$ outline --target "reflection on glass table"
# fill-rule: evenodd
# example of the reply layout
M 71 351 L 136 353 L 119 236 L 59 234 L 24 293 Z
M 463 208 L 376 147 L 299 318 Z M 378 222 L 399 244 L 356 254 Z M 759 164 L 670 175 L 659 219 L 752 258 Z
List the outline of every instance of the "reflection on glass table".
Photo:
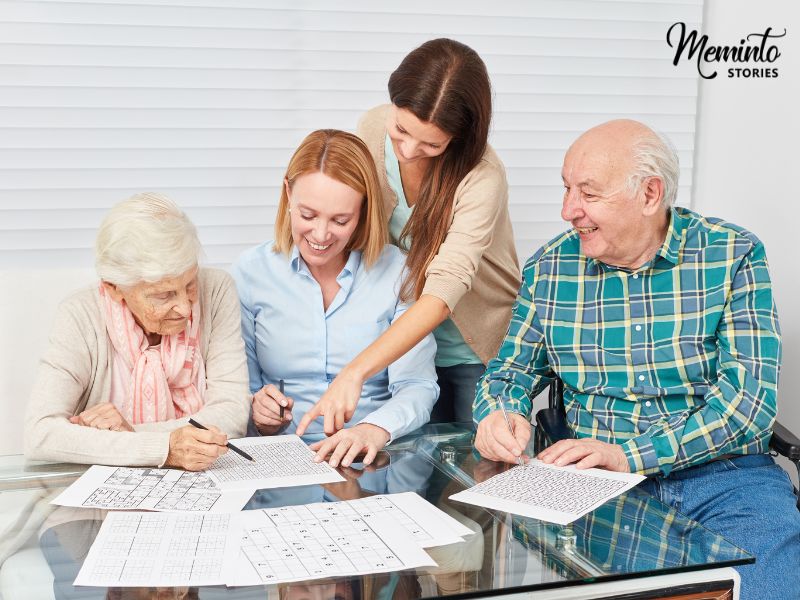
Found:
M 390 445 L 370 468 L 359 464 L 341 470 L 345 482 L 316 486 L 256 491 L 245 510 L 351 499 L 382 493 L 414 491 L 474 532 L 460 543 L 428 549 L 438 567 L 383 574 L 269 586 L 227 589 L 223 586 L 178 589 L 78 588 L 71 585 L 106 514 L 102 511 L 56 507 L 48 503 L 82 472 L 81 466 L 27 464 L 19 457 L 0 460 L 0 562 L 0 598 L 235 598 L 381 600 L 408 598 L 485 596 L 710 569 L 753 562 L 751 557 L 728 542 L 636 489 L 607 503 L 567 527 L 514 516 L 448 500 L 449 496 L 508 467 L 479 459 L 472 449 L 472 431 L 464 425 L 431 425 Z

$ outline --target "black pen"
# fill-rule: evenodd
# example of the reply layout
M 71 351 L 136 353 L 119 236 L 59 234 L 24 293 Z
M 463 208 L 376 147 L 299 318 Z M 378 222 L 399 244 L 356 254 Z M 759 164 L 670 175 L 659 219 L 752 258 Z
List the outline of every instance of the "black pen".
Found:
M 250 455 L 240 449 L 229 442 L 226 445 L 228 448 L 238 454 L 244 458 L 253 462 L 257 462 Z M 204 430 L 208 430 L 208 428 L 191 418 L 188 419 L 189 424 L 197 428 Z
M 279 409 L 279 417 L 281 420 L 281 422 L 284 418 L 285 408 L 282 404 Z M 284 380 L 280 378 L 279 383 L 279 390 L 282 395 L 284 394 Z

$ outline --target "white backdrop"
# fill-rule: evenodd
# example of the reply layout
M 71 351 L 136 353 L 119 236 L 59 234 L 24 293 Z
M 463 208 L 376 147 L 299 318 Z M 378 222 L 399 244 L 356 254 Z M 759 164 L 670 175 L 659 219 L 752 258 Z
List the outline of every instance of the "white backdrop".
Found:
M 681 152 L 682 170 L 680 201 L 705 213 L 729 219 L 755 231 L 767 242 L 784 333 L 785 357 L 781 388 L 781 419 L 800 432 L 798 357 L 800 353 L 800 319 L 792 309 L 798 287 L 792 229 L 798 212 L 792 176 L 798 130 L 798 48 L 794 27 L 800 23 L 797 6 L 792 1 L 707 0 L 704 15 L 701 0 L 633 2 L 618 0 L 409 1 L 392 5 L 364 0 L 331 3 L 320 0 L 185 0 L 0 2 L 0 269 L 89 268 L 94 230 L 107 207 L 134 192 L 152 188 L 173 195 L 198 224 L 211 263 L 225 266 L 243 249 L 270 237 L 278 184 L 292 148 L 313 127 L 353 128 L 360 112 L 384 100 L 387 76 L 406 52 L 427 38 L 453 36 L 476 48 L 487 62 L 497 97 L 492 141 L 509 169 L 512 214 L 521 260 L 561 229 L 559 169 L 563 152 L 581 130 L 618 115 L 640 118 L 671 135 Z M 691 62 L 674 68 L 664 38 L 669 24 L 681 20 L 696 28 L 705 17 L 705 30 L 720 43 L 734 43 L 742 33 L 787 28 L 778 80 L 729 80 L 723 77 L 699 83 Z M 25 319 L 48 319 L 31 313 L 29 300 L 14 297 L 13 278 L 0 278 L 3 310 Z M 27 370 L 36 357 L 21 355 L 0 365 L 0 390 L 5 395 L 4 379 Z M 20 343 L 2 330 L 2 344 L 10 348 Z M 22 407 L 25 398 L 3 398 Z M 8 435 L 20 435 L 11 421 Z
M 779 391 L 779 419 L 800 436 L 800 315 L 795 304 L 800 296 L 797 224 L 800 220 L 800 210 L 796 185 L 800 121 L 797 116 L 800 102 L 800 3 L 790 1 L 706 0 L 706 31 L 713 39 L 737 41 L 742 34 L 763 31 L 770 25 L 779 33 L 787 29 L 787 36 L 780 41 L 779 78 L 770 80 L 755 80 L 719 78 L 701 82 L 700 89 L 693 198 L 695 209 L 705 214 L 723 217 L 750 229 L 764 241 L 771 270 L 782 331 L 784 352 Z

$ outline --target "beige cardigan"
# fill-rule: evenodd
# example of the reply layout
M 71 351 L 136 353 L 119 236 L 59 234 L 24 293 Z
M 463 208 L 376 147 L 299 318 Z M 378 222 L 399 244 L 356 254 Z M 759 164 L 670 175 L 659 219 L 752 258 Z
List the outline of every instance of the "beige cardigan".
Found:
M 451 223 L 446 237 L 426 271 L 426 281 L 423 291 L 444 301 L 452 312 L 451 317 L 469 346 L 485 364 L 495 356 L 506 333 L 521 278 L 508 209 L 508 187 L 503 164 L 492 148 L 488 147 L 481 161 L 462 181 L 456 189 Z M 359 121 L 357 132 L 367 145 L 376 163 L 387 217 L 391 216 L 399 200 L 389 185 L 385 167 L 386 124 L 391 105 L 383 105 L 368 111 Z
M 27 409 L 25 424 L 25 454 L 28 459 L 126 466 L 161 466 L 168 457 L 170 431 L 187 424 L 187 418 L 134 426 L 135 432 L 99 430 L 69 423 L 68 418 L 109 399 L 113 359 L 107 334 L 97 286 L 74 293 L 62 302 L 57 313 L 46 352 L 41 360 Z M 232 437 L 240 437 L 245 434 L 250 402 L 246 361 L 240 329 L 240 307 L 232 277 L 223 271 L 203 268 L 199 271 L 198 285 L 202 319 L 201 353 L 205 361 L 207 387 L 204 407 L 193 416 L 203 425 L 215 425 Z

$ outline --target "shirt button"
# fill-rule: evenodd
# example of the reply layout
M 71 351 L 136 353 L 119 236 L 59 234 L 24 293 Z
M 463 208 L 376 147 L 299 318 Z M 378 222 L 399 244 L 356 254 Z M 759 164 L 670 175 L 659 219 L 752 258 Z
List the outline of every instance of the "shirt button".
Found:
M 632 277 L 635 279 L 638 279 L 639 278 L 639 274 L 637 273 L 633 273 Z
M 636 325 L 635 328 L 636 331 L 641 331 L 642 327 L 641 325 Z
M 645 404 L 646 407 L 650 407 L 651 405 L 651 401 L 646 401 Z
M 645 376 L 643 375 L 639 375 L 638 377 L 639 381 L 643 381 L 645 380 Z

